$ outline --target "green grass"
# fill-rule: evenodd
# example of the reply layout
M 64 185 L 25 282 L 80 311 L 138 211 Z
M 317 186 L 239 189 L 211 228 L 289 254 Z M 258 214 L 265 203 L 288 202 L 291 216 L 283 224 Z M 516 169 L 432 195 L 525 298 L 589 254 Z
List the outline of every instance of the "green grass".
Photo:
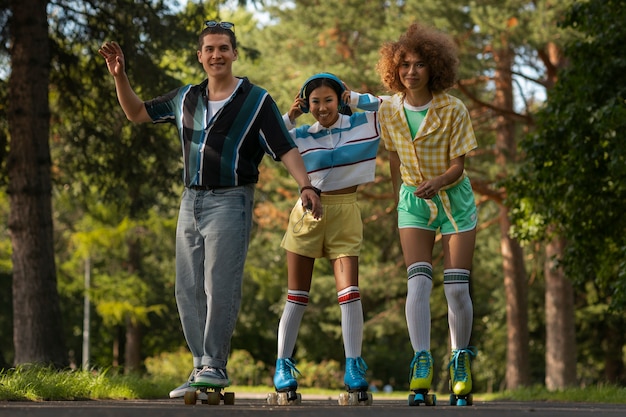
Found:
M 483 395 L 475 394 L 475 398 L 486 401 L 546 401 L 563 402 L 596 403 L 626 404 L 626 387 L 619 387 L 611 385 L 598 385 L 582 388 L 571 388 L 555 391 L 548 391 L 544 386 L 537 386 L 519 389 L 512 391 L 506 391 L 502 393 L 486 394 Z
M 75 371 L 58 371 L 48 367 L 22 366 L 11 370 L 0 370 L 0 401 L 30 401 L 111 399 L 115 400 L 134 399 L 168 398 L 169 389 L 181 383 L 171 379 L 121 375 L 112 371 L 79 370 Z M 475 401 L 547 401 L 626 404 L 626 387 L 607 386 L 580 387 L 551 392 L 540 386 L 492 394 L 474 393 Z M 231 389 L 238 393 L 265 394 L 272 390 L 269 386 L 238 386 Z M 298 390 L 304 395 L 326 395 L 336 398 L 337 390 L 330 390 L 306 388 Z M 406 400 L 408 392 L 399 391 L 390 394 L 376 393 L 375 398 Z M 449 395 L 446 393 L 438 393 L 440 401 Z

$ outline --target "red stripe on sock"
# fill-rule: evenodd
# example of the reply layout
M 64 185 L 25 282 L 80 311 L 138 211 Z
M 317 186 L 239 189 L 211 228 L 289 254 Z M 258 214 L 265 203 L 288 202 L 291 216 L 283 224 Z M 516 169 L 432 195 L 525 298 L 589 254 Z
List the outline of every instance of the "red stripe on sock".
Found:
M 350 292 L 348 293 L 338 297 L 339 304 L 341 304 L 353 301 L 360 299 L 360 292 Z
M 287 299 L 289 301 L 301 304 L 308 304 L 309 297 L 305 296 L 299 295 L 288 294 Z

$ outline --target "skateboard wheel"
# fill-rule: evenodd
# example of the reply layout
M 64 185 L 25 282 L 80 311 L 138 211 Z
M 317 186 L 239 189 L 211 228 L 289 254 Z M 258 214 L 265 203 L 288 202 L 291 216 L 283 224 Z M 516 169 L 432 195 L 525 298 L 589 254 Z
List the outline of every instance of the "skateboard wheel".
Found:
M 233 392 L 225 392 L 223 395 L 223 401 L 225 405 L 234 405 L 235 403 L 235 393 Z
M 427 406 L 435 406 L 436 404 L 436 395 L 434 394 L 427 394 L 425 397 L 424 404 Z
M 197 398 L 196 391 L 194 390 L 192 391 L 186 391 L 184 395 L 184 403 L 187 405 L 195 405 L 197 400 Z
M 220 403 L 220 393 L 218 392 L 211 392 L 207 393 L 207 403 L 210 405 L 219 405 Z

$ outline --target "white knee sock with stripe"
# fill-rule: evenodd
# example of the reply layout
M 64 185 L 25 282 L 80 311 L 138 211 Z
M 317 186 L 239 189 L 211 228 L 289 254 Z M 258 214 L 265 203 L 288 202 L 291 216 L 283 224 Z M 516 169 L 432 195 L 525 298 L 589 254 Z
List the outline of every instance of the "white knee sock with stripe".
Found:
M 287 300 L 285 304 L 284 310 L 280 320 L 278 331 L 278 345 L 277 358 L 291 358 L 294 350 L 301 321 L 309 300 L 309 292 L 296 290 L 288 290 Z
M 463 269 L 448 269 L 444 271 L 444 289 L 448 305 L 448 318 L 452 349 L 467 348 L 469 344 L 471 336 L 473 320 L 473 307 L 469 289 L 469 285 L 470 271 Z
M 427 262 L 416 262 L 407 268 L 408 281 L 407 284 L 407 295 L 405 311 L 410 340 L 414 351 L 430 350 L 431 322 L 430 299 L 432 288 L 432 265 Z
M 346 358 L 356 358 L 361 356 L 363 329 L 363 322 L 364 324 L 362 305 L 358 286 L 350 286 L 338 292 L 337 295 L 342 317 L 342 331 L 345 353 Z

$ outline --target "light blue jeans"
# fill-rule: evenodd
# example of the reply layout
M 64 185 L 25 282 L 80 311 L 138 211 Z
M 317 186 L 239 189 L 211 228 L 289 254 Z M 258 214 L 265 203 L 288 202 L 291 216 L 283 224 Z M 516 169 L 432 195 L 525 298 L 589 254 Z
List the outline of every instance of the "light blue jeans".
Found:
M 225 368 L 230 351 L 230 344 L 241 305 L 243 272 L 250 237 L 254 191 L 254 184 L 208 191 L 185 188 L 182 196 L 176 235 L 176 300 L 184 334 L 196 367 L 207 366 Z

